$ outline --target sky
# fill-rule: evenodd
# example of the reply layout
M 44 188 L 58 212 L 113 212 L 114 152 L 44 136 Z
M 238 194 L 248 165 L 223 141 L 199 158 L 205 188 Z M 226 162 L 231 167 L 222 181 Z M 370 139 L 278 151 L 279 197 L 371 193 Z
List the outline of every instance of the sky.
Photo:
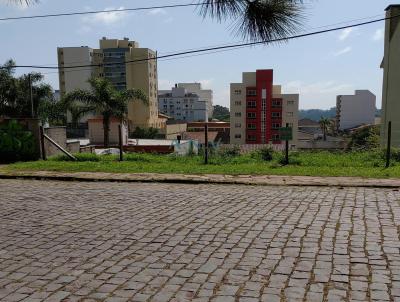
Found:
M 201 82 L 205 88 L 214 90 L 214 103 L 229 107 L 229 83 L 241 82 L 242 72 L 260 69 L 274 69 L 274 84 L 282 84 L 284 93 L 300 93 L 300 109 L 327 109 L 336 105 L 336 95 L 353 94 L 355 89 L 370 89 L 377 97 L 377 107 L 381 108 L 382 81 L 383 73 L 379 67 L 383 56 L 384 21 L 354 29 L 349 29 L 289 41 L 285 43 L 256 46 L 198 56 L 158 62 L 159 82 L 159 89 L 169 89 L 177 82 Z M 227 20 L 220 23 L 209 18 L 202 18 L 194 7 L 187 8 L 157 9 L 148 11 L 122 12 L 79 16 L 13 21 L 0 21 L 0 64 L 11 58 L 21 65 L 57 65 L 57 47 L 78 46 L 87 46 L 97 48 L 101 37 L 120 38 L 126 37 L 139 42 L 140 46 L 157 50 L 159 55 L 172 52 L 238 42 L 242 39 L 232 31 L 232 20 Z M 304 32 L 320 30 L 327 26 L 334 27 L 384 17 L 385 7 L 396 2 L 382 0 L 314 0 L 305 2 L 305 11 Z M 38 4 L 28 7 L 11 5 L 8 0 L 0 0 L 0 18 L 65 12 L 127 8 L 189 3 L 194 0 L 132 0 L 128 1 L 116 0 L 41 0 Z M 46 82 L 50 83 L 54 89 L 58 89 L 58 72 L 44 71 Z M 30 72 L 30 69 L 18 69 L 17 74 Z

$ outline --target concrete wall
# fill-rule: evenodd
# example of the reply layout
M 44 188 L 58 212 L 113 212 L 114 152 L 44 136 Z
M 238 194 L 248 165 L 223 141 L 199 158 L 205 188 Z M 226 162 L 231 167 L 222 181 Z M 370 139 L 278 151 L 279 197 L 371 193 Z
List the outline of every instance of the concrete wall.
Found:
M 102 119 L 92 119 L 88 121 L 89 127 L 89 139 L 91 144 L 98 145 L 104 145 L 104 135 L 103 124 Z M 119 129 L 120 121 L 113 121 L 110 123 L 109 142 L 112 145 L 119 145 Z M 125 146 L 128 142 L 128 128 L 126 123 L 122 129 L 123 134 L 122 135 L 123 143 Z
M 376 96 L 368 90 L 356 90 L 354 95 L 341 95 L 337 97 L 336 116 L 336 122 L 339 130 L 344 130 L 359 126 L 365 124 L 374 124 L 375 120 L 376 106 Z
M 382 64 L 384 75 L 383 86 L 382 109 L 381 143 L 384 148 L 386 146 L 388 123 L 390 120 L 392 123 L 392 145 L 400 148 L 400 84 L 399 86 L 400 73 L 400 18 L 396 17 L 391 19 L 386 20 L 385 31 L 385 36 L 384 59 Z M 386 17 L 396 16 L 400 15 L 400 5 L 392 5 L 387 8 Z
M 51 127 L 49 128 L 45 128 L 44 131 L 47 136 L 48 136 L 57 143 L 64 149 L 67 149 L 66 136 L 66 127 Z M 46 139 L 45 140 L 45 146 L 46 156 L 48 157 L 56 155 L 63 154 L 64 153 Z
M 347 142 L 343 141 L 328 141 L 318 140 L 314 140 L 312 141 L 299 141 L 297 144 L 297 149 L 301 149 L 308 150 L 312 149 L 317 150 L 341 150 L 346 149 L 347 145 Z
M 186 123 L 184 124 L 168 124 L 166 125 L 166 129 L 165 138 L 168 139 L 177 139 L 177 136 L 182 134 L 187 131 L 187 125 Z

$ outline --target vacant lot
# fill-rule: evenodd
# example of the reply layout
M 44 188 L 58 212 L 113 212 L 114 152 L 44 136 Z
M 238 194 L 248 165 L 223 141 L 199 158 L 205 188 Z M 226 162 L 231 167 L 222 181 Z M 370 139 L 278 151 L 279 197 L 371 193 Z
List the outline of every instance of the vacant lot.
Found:
M 3 168 L 9 170 L 43 170 L 73 172 L 80 172 L 85 171 L 89 172 L 138 173 L 174 173 L 197 174 L 254 174 L 287 175 L 332 176 L 355 176 L 379 178 L 400 177 L 400 166 L 397 152 L 393 157 L 391 167 L 384 169 L 385 163 L 383 152 L 371 152 L 291 152 L 290 157 L 290 165 L 282 166 L 283 154 L 274 152 L 270 161 L 263 160 L 263 155 L 258 153 L 244 155 L 214 154 L 210 155 L 210 165 L 204 165 L 202 156 L 184 157 L 179 157 L 171 155 L 131 154 L 125 155 L 125 162 L 118 162 L 116 156 L 104 156 L 100 157 L 90 154 L 83 154 L 77 155 L 80 162 L 72 162 L 64 157 L 57 157 L 45 162 L 41 161 L 25 163 L 19 163 Z

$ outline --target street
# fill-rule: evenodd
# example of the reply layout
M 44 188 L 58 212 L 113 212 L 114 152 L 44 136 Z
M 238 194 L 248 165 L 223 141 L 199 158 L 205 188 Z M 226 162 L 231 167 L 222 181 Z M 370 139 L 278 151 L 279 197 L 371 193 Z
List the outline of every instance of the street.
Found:
M 7 301 L 269 301 L 400 301 L 400 243 L 399 236 L 400 218 L 399 191 L 390 189 L 318 187 L 162 184 L 94 182 L 64 182 L 17 180 L 0 180 L 0 301 Z

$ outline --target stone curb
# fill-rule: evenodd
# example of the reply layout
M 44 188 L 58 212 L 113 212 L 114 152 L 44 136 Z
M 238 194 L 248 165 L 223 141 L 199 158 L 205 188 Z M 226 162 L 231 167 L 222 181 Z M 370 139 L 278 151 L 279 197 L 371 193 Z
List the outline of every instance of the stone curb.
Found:
M 10 172 L 0 171 L 0 179 L 25 179 L 44 180 L 67 181 L 107 182 L 127 182 L 158 183 L 205 184 L 247 185 L 270 186 L 309 186 L 348 187 L 387 188 L 396 189 L 400 188 L 400 179 L 377 179 L 349 177 L 321 177 L 299 176 L 261 175 L 218 175 L 212 174 L 196 175 L 174 174 L 140 173 L 113 173 L 91 172 L 81 172 L 69 173 L 46 171 L 34 171 Z

